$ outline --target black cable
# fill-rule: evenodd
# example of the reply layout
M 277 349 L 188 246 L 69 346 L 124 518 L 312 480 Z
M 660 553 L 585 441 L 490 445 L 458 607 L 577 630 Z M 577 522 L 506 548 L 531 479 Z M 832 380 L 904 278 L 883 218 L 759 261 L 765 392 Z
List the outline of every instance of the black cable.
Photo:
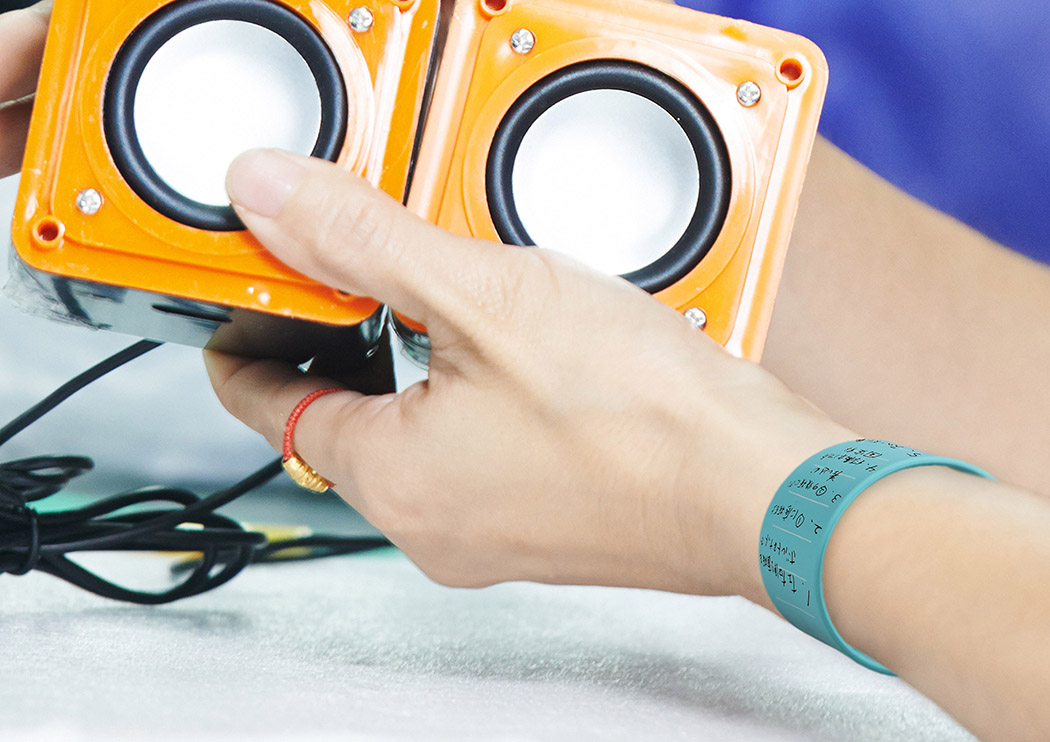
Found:
M 131 361 L 159 347 L 162 343 L 149 340 L 143 340 L 113 355 L 80 374 L 61 386 L 45 398 L 0 429 L 0 447 L 17 434 L 42 417 L 77 392 L 105 375 Z
M 383 536 L 356 536 L 352 537 L 323 535 L 312 535 L 296 538 L 270 541 L 254 550 L 251 565 L 285 563 L 295 561 L 306 561 L 360 553 L 390 546 L 390 541 Z M 200 559 L 175 564 L 172 568 L 172 574 L 183 573 L 196 567 Z
M 313 536 L 269 542 L 264 534 L 246 530 L 242 524 L 214 511 L 262 485 L 282 471 L 279 458 L 232 485 L 203 497 L 182 488 L 150 487 L 108 497 L 79 508 L 41 514 L 31 504 L 63 490 L 72 479 L 94 468 L 91 458 L 75 456 L 41 456 L 0 464 L 0 574 L 23 575 L 37 569 L 101 596 L 139 604 L 163 604 L 211 590 L 227 582 L 251 564 L 305 560 L 360 552 L 391 545 L 384 537 Z M 172 575 L 186 577 L 168 590 L 157 592 L 133 590 L 100 577 L 68 558 L 71 553 L 95 551 L 153 551 L 197 553 L 200 557 L 174 566 Z M 140 341 L 83 372 L 0 429 L 0 446 L 92 382 L 161 345 L 154 341 Z

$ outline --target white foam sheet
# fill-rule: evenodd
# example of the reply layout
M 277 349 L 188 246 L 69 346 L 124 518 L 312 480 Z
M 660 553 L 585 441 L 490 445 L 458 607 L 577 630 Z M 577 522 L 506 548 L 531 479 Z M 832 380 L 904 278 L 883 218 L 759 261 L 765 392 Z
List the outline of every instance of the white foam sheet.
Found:
M 254 568 L 214 593 L 165 607 L 147 608 L 116 604 L 75 590 L 45 575 L 1 579 L 0 613 L 0 739 L 127 740 L 582 740 L 970 740 L 969 736 L 937 708 L 899 680 L 871 673 L 743 599 L 694 597 L 635 590 L 508 584 L 480 590 L 455 590 L 434 585 L 401 555 L 388 552 L 319 562 Z

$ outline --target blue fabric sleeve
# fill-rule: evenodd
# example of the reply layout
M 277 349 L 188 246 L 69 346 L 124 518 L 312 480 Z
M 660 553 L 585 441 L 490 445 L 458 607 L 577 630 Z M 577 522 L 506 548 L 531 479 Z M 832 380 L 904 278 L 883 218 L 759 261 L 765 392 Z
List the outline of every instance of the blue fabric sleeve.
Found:
M 813 39 L 826 53 L 831 73 L 820 133 L 894 184 L 1000 242 L 1034 258 L 1050 263 L 1050 4 L 1045 0 L 869 0 L 865 3 L 834 0 L 679 0 L 680 5 L 785 29 Z

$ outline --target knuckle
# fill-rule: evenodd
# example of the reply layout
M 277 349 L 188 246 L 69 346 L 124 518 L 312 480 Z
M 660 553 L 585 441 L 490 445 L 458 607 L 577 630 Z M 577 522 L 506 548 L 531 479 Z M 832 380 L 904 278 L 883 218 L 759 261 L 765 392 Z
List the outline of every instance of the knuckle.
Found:
M 341 211 L 338 226 L 345 239 L 356 248 L 365 248 L 375 251 L 390 251 L 396 245 L 393 213 L 370 194 L 347 203 Z
M 537 297 L 542 299 L 548 288 L 545 273 L 542 269 L 542 261 L 534 250 L 527 248 L 516 248 L 507 252 L 497 264 L 497 270 L 491 272 L 491 280 L 486 288 L 489 312 L 500 319 L 510 319 L 521 313 L 524 297 Z
M 381 194 L 350 184 L 335 183 L 323 188 L 311 188 L 305 200 L 299 204 L 294 217 L 296 225 L 305 225 L 305 229 L 296 229 L 293 233 L 303 242 L 318 262 L 330 268 L 351 269 L 378 253 L 386 253 L 390 257 L 397 257 L 398 251 L 396 212 L 381 200 Z
M 551 294 L 557 290 L 553 273 L 540 253 L 532 248 L 507 247 L 494 249 L 490 245 L 486 251 L 480 253 L 463 288 L 467 301 L 460 301 L 458 316 L 464 329 L 488 336 L 492 333 L 502 334 L 515 329 L 523 329 L 536 320 L 534 315 L 550 305 Z
M 503 295 L 510 304 L 506 309 L 510 316 L 521 315 L 523 307 L 532 307 L 537 310 L 547 309 L 555 305 L 555 301 L 562 292 L 561 278 L 557 267 L 550 262 L 548 252 L 533 248 L 526 248 L 513 255 L 515 265 L 513 269 L 503 272 Z

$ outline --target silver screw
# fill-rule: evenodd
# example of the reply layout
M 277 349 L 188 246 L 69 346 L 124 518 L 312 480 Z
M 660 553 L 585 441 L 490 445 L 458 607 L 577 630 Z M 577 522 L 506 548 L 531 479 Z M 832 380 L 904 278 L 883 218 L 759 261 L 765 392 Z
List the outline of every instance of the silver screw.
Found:
M 529 30 L 524 28 L 520 28 L 513 33 L 510 42 L 511 47 L 516 53 L 524 55 L 530 53 L 535 46 L 536 40 L 535 34 Z
M 739 103 L 745 107 L 752 107 L 758 103 L 761 97 L 761 91 L 758 85 L 752 81 L 747 81 L 742 83 L 738 86 L 736 95 Z
M 707 315 L 702 309 L 694 307 L 687 310 L 684 314 L 685 319 L 697 329 L 702 330 L 706 327 L 707 321 Z
M 374 23 L 374 16 L 371 10 L 363 6 L 354 8 L 349 15 L 349 23 L 352 30 L 358 33 L 364 33 L 369 31 L 372 27 Z
M 96 214 L 100 209 L 103 203 L 103 199 L 100 193 L 94 189 L 89 188 L 81 191 L 77 196 L 75 204 L 78 210 L 85 215 L 90 216 Z

